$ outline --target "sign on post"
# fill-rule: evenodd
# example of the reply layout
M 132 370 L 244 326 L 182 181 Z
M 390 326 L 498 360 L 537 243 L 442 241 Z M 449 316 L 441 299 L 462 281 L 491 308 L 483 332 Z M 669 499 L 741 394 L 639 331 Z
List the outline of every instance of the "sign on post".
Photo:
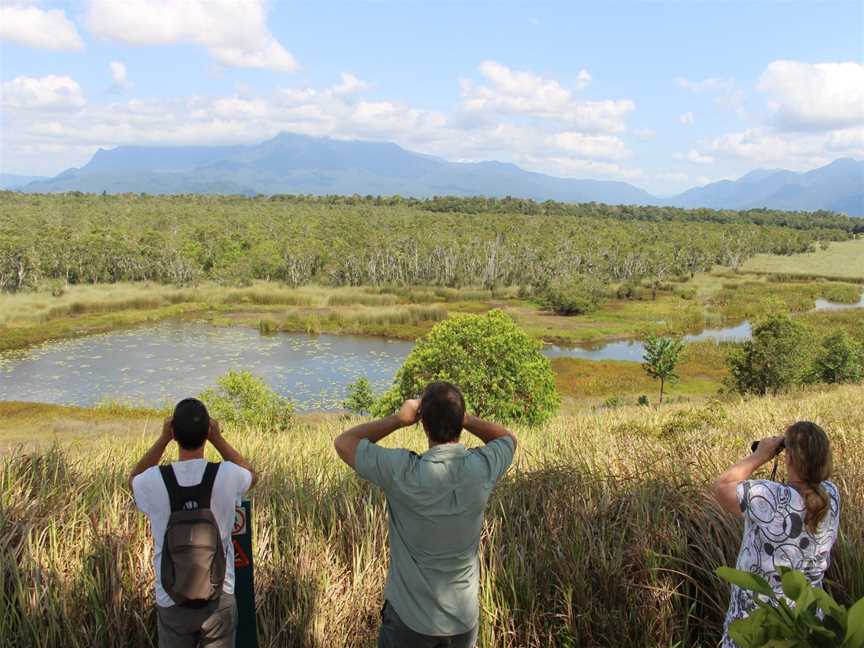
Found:
M 245 498 L 235 509 L 235 518 L 232 532 L 235 566 L 235 596 L 238 608 L 238 623 L 236 639 L 236 648 L 257 648 L 257 633 L 255 611 L 253 561 L 252 553 L 251 510 L 251 501 Z

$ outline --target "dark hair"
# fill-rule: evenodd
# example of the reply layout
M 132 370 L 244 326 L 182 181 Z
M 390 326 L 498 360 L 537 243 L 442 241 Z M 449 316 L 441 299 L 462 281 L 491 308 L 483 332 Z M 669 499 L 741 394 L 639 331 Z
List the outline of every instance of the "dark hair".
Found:
M 452 384 L 444 381 L 436 381 L 427 385 L 421 397 L 420 413 L 423 424 L 431 440 L 440 443 L 447 443 L 457 440 L 461 433 L 465 410 L 465 402 L 460 390 Z
M 204 404 L 196 398 L 188 398 L 182 400 L 175 406 L 172 423 L 174 438 L 179 446 L 187 450 L 194 450 L 202 447 L 207 438 L 209 426 L 209 414 Z
M 816 533 L 818 526 L 828 511 L 829 505 L 829 497 L 821 483 L 830 477 L 832 469 L 832 456 L 830 442 L 824 430 L 816 424 L 808 421 L 799 421 L 790 426 L 786 431 L 784 439 L 790 462 L 804 484 L 803 493 L 806 509 L 805 524 L 810 533 Z

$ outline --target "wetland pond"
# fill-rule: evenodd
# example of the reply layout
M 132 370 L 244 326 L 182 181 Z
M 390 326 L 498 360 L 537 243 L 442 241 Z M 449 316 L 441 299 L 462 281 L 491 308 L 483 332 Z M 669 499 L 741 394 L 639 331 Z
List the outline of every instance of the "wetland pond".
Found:
M 91 406 L 106 400 L 157 407 L 166 406 L 215 384 L 216 379 L 231 369 L 245 369 L 264 379 L 273 389 L 289 397 L 300 411 L 339 410 L 349 384 L 361 376 L 366 376 L 377 394 L 387 388 L 413 346 L 413 342 L 360 336 L 292 333 L 262 335 L 252 328 L 212 326 L 206 323 L 167 321 L 157 325 L 43 344 L 29 349 L 0 354 L 0 399 Z M 613 341 L 594 348 L 547 346 L 544 351 L 548 357 L 574 357 L 592 360 L 642 361 L 645 346 L 639 341 Z M 685 336 L 685 341 L 743 341 L 751 336 L 750 324 L 746 321 L 731 327 L 705 330 L 698 334 Z M 864 295 L 857 305 L 844 305 L 818 300 L 816 310 L 864 307 Z

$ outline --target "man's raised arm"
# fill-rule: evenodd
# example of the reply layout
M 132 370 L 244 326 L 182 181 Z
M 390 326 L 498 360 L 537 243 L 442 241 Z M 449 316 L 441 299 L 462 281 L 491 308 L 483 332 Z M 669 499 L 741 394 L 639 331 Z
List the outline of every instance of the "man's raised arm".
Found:
M 396 430 L 416 423 L 419 419 L 419 410 L 420 402 L 417 398 L 405 401 L 397 413 L 380 419 L 358 425 L 340 434 L 334 441 L 334 446 L 340 458 L 351 467 L 355 468 L 356 450 L 361 440 L 366 439 L 374 443 L 384 438 Z
M 216 419 L 210 418 L 207 439 L 219 453 L 223 460 L 231 462 L 249 471 L 252 477 L 249 488 L 252 488 L 256 483 L 258 479 L 258 474 L 252 466 L 222 435 L 220 425 Z
M 130 490 L 132 489 L 132 483 L 134 478 L 148 469 L 158 464 L 162 457 L 167 447 L 173 439 L 172 417 L 169 417 L 164 420 L 161 434 L 157 440 L 135 465 L 129 477 L 128 482 Z
M 463 427 L 482 441 L 487 444 L 499 438 L 508 437 L 512 440 L 514 451 L 517 444 L 517 438 L 513 433 L 502 425 L 473 416 L 466 413 L 463 423 Z

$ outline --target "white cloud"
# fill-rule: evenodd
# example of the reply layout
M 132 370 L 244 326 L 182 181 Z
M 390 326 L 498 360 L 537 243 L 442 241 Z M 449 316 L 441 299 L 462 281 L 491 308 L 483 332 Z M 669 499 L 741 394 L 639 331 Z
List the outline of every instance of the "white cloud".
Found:
M 693 124 L 695 120 L 694 114 L 691 112 L 686 112 L 678 116 L 678 120 L 682 125 L 686 125 L 688 126 Z
M 24 77 L 17 77 L 11 81 L 3 83 L 0 87 L 0 101 L 5 109 L 18 110 L 45 110 L 49 111 L 75 109 L 82 107 L 86 102 L 80 85 L 74 80 L 66 76 L 50 75 L 42 78 Z
M 344 95 L 357 94 L 365 91 L 370 88 L 370 84 L 349 73 L 343 72 L 341 74 L 341 82 L 333 87 L 333 92 L 340 95 Z
M 588 86 L 592 81 L 592 76 L 587 70 L 583 68 L 579 72 L 576 79 L 576 89 L 581 90 Z
M 75 26 L 66 16 L 63 10 L 44 10 L 32 5 L 28 2 L 19 2 L 4 0 L 0 8 L 0 39 L 31 47 L 59 51 L 79 51 L 84 48 L 84 44 Z
M 577 101 L 569 90 L 563 87 L 557 80 L 543 77 L 528 71 L 517 71 L 494 61 L 485 61 L 478 68 L 487 81 L 487 85 L 478 85 L 469 80 L 461 80 L 461 86 L 464 110 L 490 117 L 496 115 L 517 115 L 561 122 L 584 132 L 620 132 L 625 130 L 625 118 L 636 108 L 632 100 Z
M 126 66 L 122 62 L 114 61 L 109 62 L 109 67 L 112 78 L 112 88 L 121 91 L 125 91 L 130 90 L 133 84 L 129 81 Z
M 725 134 L 708 142 L 708 147 L 715 155 L 744 160 L 751 164 L 778 166 L 795 170 L 806 170 L 826 164 L 840 157 L 864 158 L 864 127 L 837 130 L 827 133 L 791 133 L 770 131 L 762 128 L 752 128 L 744 131 Z
M 264 0 L 160 0 L 89 0 L 88 26 L 95 35 L 136 45 L 193 44 L 204 46 L 215 60 L 227 66 L 267 69 L 290 72 L 298 68 L 294 58 L 276 39 L 267 27 Z
M 709 77 L 696 82 L 683 77 L 679 77 L 674 80 L 678 86 L 694 94 L 711 96 L 715 105 L 721 108 L 735 112 L 741 117 L 745 116 L 743 111 L 744 93 L 737 83 L 734 78 L 719 78 Z
M 608 135 L 586 135 L 581 133 L 568 131 L 556 134 L 547 139 L 548 143 L 561 149 L 589 159 L 604 159 L 611 160 L 628 158 L 632 155 L 631 151 L 627 148 L 623 141 L 617 137 Z
M 864 125 L 864 64 L 853 62 L 811 64 L 795 61 L 780 60 L 770 63 L 758 81 L 758 89 L 769 97 L 769 108 L 778 126 L 791 130 L 833 130 Z
M 697 164 L 712 164 L 716 161 L 713 157 L 699 153 L 696 149 L 690 149 L 687 154 L 677 153 L 673 154 L 673 159 L 691 162 Z

